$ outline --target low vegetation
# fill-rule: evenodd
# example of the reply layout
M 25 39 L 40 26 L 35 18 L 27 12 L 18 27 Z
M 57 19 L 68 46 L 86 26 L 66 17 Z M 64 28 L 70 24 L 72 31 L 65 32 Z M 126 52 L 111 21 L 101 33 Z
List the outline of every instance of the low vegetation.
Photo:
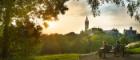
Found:
M 33 59 L 36 60 L 79 60 L 79 54 L 60 54 L 56 55 L 52 55 L 42 56 L 38 56 Z

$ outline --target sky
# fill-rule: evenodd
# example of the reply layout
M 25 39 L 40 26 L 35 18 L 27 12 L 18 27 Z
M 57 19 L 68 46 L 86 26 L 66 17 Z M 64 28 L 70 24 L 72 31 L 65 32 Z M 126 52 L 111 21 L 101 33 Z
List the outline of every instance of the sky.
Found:
M 90 6 L 87 4 L 86 0 L 79 0 L 78 2 L 75 0 L 71 0 L 64 4 L 69 8 L 69 10 L 65 12 L 67 13 L 64 15 L 58 15 L 59 20 L 55 21 L 48 22 L 48 28 L 43 29 L 43 33 L 48 34 L 54 33 L 65 34 L 71 32 L 81 33 L 79 32 L 83 30 L 84 30 L 85 24 L 84 24 L 86 17 L 87 16 L 89 20 L 89 29 L 94 27 L 95 28 L 101 28 L 105 30 L 110 30 L 114 28 L 118 29 L 122 34 L 124 29 L 128 29 L 132 26 L 134 30 L 138 30 L 136 31 L 140 32 L 140 23 L 132 18 L 127 14 L 127 12 L 126 8 L 115 6 L 117 5 L 111 4 L 105 4 L 102 6 L 100 6 L 100 10 L 101 12 L 100 16 L 94 17 L 93 17 Z

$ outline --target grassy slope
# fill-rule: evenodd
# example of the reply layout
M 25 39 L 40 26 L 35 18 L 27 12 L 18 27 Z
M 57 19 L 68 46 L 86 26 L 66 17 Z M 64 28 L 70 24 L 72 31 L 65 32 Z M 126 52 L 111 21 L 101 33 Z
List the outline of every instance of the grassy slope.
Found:
M 42 56 L 38 56 L 33 59 L 37 60 L 79 60 L 79 55 L 77 54 L 57 54 L 59 55 L 54 55 Z
M 136 54 L 140 54 L 140 48 L 135 48 L 131 49 L 128 49 L 128 52 Z

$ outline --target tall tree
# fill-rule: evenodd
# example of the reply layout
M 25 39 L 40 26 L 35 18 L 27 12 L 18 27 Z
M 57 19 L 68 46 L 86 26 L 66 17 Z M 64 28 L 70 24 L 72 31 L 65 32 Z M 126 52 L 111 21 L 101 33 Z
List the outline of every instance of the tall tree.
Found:
M 10 30 L 10 26 L 11 26 L 13 21 L 17 21 L 21 22 L 23 26 L 28 25 L 24 23 L 27 22 L 34 22 L 32 21 L 36 20 L 36 18 L 40 19 L 41 18 L 44 20 L 51 20 L 51 18 L 53 18 L 57 19 L 57 15 L 60 14 L 64 14 L 67 9 L 68 11 L 68 8 L 63 4 L 67 1 L 69 0 L 0 0 L 0 22 L 2 22 L 3 29 L 3 33 L 2 48 L 2 52 L 1 56 L 2 55 L 1 57 L 4 59 L 2 60 L 6 60 L 9 56 L 9 47 L 10 41 L 9 37 L 10 37 L 12 36 L 8 33 Z M 36 27 L 34 23 L 33 26 L 30 28 L 38 28 L 37 25 Z M 18 25 L 17 23 L 16 25 Z

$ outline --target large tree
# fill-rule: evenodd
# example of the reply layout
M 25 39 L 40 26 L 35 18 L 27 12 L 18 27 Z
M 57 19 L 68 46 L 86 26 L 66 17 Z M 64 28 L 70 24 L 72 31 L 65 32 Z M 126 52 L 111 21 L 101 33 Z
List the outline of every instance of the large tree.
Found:
M 30 32 L 35 32 L 36 30 L 40 30 L 39 25 L 36 26 L 35 22 L 34 24 L 33 22 L 37 19 L 35 18 L 46 20 L 51 20 L 51 18 L 53 18 L 57 19 L 57 15 L 60 14 L 64 14 L 67 9 L 68 11 L 68 9 L 64 4 L 64 3 L 69 0 L 0 0 L 0 22 L 2 22 L 2 26 L 3 30 L 2 33 L 3 31 L 2 38 L 3 36 L 2 43 L 2 52 L 1 56 L 3 59 L 3 60 L 7 59 L 10 55 L 8 54 L 10 54 L 9 49 L 10 43 L 13 41 L 10 41 L 10 37 L 14 35 L 10 35 L 10 31 L 11 32 L 15 35 L 13 36 L 18 36 L 12 32 L 15 31 L 17 31 L 21 29 L 28 31 L 29 32 L 25 35 L 31 34 L 30 35 L 34 34 Z M 16 27 L 20 27 L 20 29 L 16 30 L 12 30 L 12 28 L 10 28 L 14 25 L 12 24 L 16 24 L 15 25 L 13 28 Z M 19 22 L 17 23 L 14 22 Z M 18 40 L 18 37 L 17 38 Z

